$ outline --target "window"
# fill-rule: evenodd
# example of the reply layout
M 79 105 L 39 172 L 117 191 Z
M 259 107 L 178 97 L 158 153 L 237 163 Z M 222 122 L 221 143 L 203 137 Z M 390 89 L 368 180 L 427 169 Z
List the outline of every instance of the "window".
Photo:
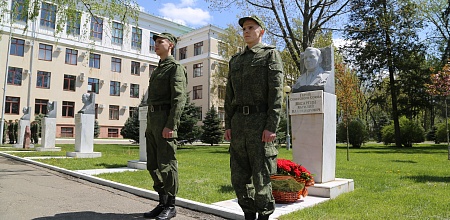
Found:
M 203 50 L 202 52 L 203 46 L 203 42 L 199 42 L 199 43 L 194 44 L 194 56 L 202 54 Z
M 202 120 L 203 116 L 202 118 L 202 107 L 200 106 L 201 107 L 197 107 L 197 118 L 200 120 Z
M 37 75 L 37 79 L 36 86 L 38 88 L 45 88 L 49 89 L 50 87 L 50 82 L 51 74 L 50 72 L 38 71 Z
M 56 5 L 54 5 L 43 2 L 42 4 L 41 13 L 40 25 L 43 26 L 49 27 L 50 28 L 55 29 L 56 13 Z
M 225 55 L 227 47 L 227 44 L 221 41 L 219 41 L 218 46 L 218 51 L 219 55 Z
M 153 40 L 153 36 L 157 34 L 151 32 L 150 35 L 150 42 L 149 51 L 151 52 L 155 52 L 155 41 Z
M 5 109 L 5 114 L 19 114 L 20 104 L 20 97 L 16 97 L 6 96 Z
M 185 59 L 186 59 L 187 53 L 187 47 L 182 47 L 184 48 L 180 48 L 179 51 L 180 56 L 180 60 Z
M 13 0 L 11 6 L 12 15 L 12 19 L 19 21 L 27 22 L 28 18 L 28 6 L 26 6 L 25 1 L 26 0 Z
M 35 99 L 35 113 L 36 115 L 41 114 L 47 114 L 47 108 L 48 100 L 40 99 Z
M 194 101 L 196 99 L 202 99 L 202 85 L 198 86 L 194 86 L 193 89 L 193 97 Z
M 115 81 L 111 81 L 110 84 L 110 95 L 113 96 L 120 96 L 120 82 Z
M 73 127 L 61 127 L 61 137 L 73 137 L 74 132 L 72 131 L 74 130 Z
M 108 128 L 108 137 L 119 137 L 119 129 L 113 128 Z
M 77 65 L 77 61 L 78 51 L 73 49 L 67 49 L 66 47 L 66 52 L 65 63 L 68 64 L 73 65 Z
M 89 60 L 89 67 L 93 68 L 100 69 L 100 61 L 101 55 L 99 54 L 90 53 Z
M 202 76 L 202 70 L 203 64 L 201 63 L 197 63 L 199 64 L 194 64 L 193 67 L 193 75 L 194 73 L 193 77 L 196 78 L 194 77 L 198 77 Z
M 75 91 L 76 77 L 77 76 L 72 75 L 68 75 L 64 74 L 64 77 L 63 90 L 68 91 Z
M 112 25 L 112 43 L 122 44 L 123 40 L 123 24 L 117 22 L 113 22 Z
M 226 99 L 225 98 L 226 92 L 226 87 L 221 85 L 219 85 L 218 88 L 218 98 L 222 100 Z
M 98 104 L 95 104 L 95 108 L 94 106 L 95 110 L 95 119 L 98 119 Z
M 151 76 L 151 75 L 156 68 L 158 66 L 150 65 L 149 66 L 149 76 Z
M 135 98 L 139 98 L 139 84 L 131 84 L 130 87 L 130 97 Z
M 140 75 L 140 62 L 137 62 L 131 61 L 131 75 Z
M 8 72 L 7 83 L 10 85 L 16 85 L 20 86 L 22 82 L 22 68 L 12 67 L 8 67 Z
M 120 58 L 116 58 L 112 57 L 111 60 L 111 71 L 114 72 L 119 72 L 120 74 L 121 70 L 121 60 Z
M 98 94 L 99 94 L 99 79 L 95 78 L 88 78 L 88 88 L 87 92 L 92 92 Z
M 67 23 L 66 32 L 67 34 L 80 35 L 81 14 L 82 13 L 69 9 L 68 9 L 67 18 Z
M 129 117 L 133 117 L 136 113 L 137 115 L 139 111 L 139 108 L 137 107 L 130 107 L 129 110 Z
M 24 54 L 24 45 L 25 41 L 20 39 L 12 38 L 11 39 L 10 55 L 22 56 L 23 58 Z
M 119 120 L 119 106 L 117 105 L 109 105 L 109 120 Z
M 133 27 L 132 30 L 132 41 L 131 43 L 132 47 L 139 48 L 139 49 L 141 48 L 142 40 L 142 29 L 135 27 Z
M 43 60 L 50 61 L 52 60 L 52 53 L 53 47 L 52 45 L 40 44 L 39 45 L 39 60 Z
M 62 104 L 62 116 L 65 117 L 71 117 L 73 118 L 74 116 L 75 102 L 65 101 L 63 101 Z
M 225 112 L 224 107 L 219 107 L 218 110 L 218 116 L 221 121 L 224 121 L 225 117 Z
M 93 16 L 92 18 L 91 16 L 91 37 L 95 39 L 100 40 L 102 39 L 103 25 L 103 19 L 98 17 Z

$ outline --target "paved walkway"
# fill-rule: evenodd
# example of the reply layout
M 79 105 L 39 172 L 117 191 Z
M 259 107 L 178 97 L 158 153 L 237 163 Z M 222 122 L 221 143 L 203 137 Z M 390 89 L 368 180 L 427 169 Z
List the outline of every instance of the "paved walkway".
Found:
M 80 170 L 73 171 L 38 162 L 32 159 L 43 159 L 43 157 L 28 157 L 22 158 L 11 155 L 6 151 L 0 152 L 0 209 L 0 220 L 7 219 L 117 219 L 142 219 L 142 213 L 153 208 L 157 203 L 158 196 L 155 192 L 99 178 L 94 176 L 101 173 L 132 171 L 137 171 L 128 167 L 108 169 Z M 185 208 L 178 208 L 179 215 L 174 219 L 243 219 L 243 213 L 237 203 L 236 199 L 218 202 L 210 205 L 177 197 L 176 206 Z M 328 200 L 330 199 L 312 196 L 307 197 L 292 204 L 277 204 L 275 212 L 270 216 L 273 220 L 282 215 L 302 209 Z

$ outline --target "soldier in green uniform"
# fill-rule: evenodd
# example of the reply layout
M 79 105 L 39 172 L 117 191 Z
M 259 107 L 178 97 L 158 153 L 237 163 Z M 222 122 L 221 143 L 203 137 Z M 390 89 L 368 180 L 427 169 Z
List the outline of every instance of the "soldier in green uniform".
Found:
M 282 102 L 283 72 L 280 54 L 273 46 L 261 43 L 265 28 L 264 23 L 256 16 L 242 17 L 238 23 L 243 29 L 243 36 L 247 46 L 244 51 L 233 56 L 229 62 L 229 71 L 226 89 L 225 108 L 225 139 L 231 141 L 230 148 L 230 157 L 231 179 L 239 204 L 244 212 L 246 220 L 254 220 L 258 212 L 258 220 L 269 219 L 269 215 L 273 213 L 275 208 L 275 202 L 273 197 L 270 176 L 276 173 L 276 159 L 278 152 L 273 143 L 276 137 L 275 132 L 279 122 Z
M 14 144 L 14 122 L 11 120 L 9 120 L 8 126 L 8 130 L 9 144 Z
M 13 138 L 14 136 L 14 141 L 12 142 L 17 143 L 18 143 L 18 131 L 19 121 L 16 119 L 13 124 L 13 134 L 14 132 Z
M 176 46 L 177 40 L 171 33 L 163 33 L 152 36 L 155 43 L 155 52 L 160 58 L 159 64 L 150 77 L 148 91 L 148 97 L 147 101 L 148 107 L 146 137 L 147 163 L 147 167 L 154 182 L 153 188 L 159 195 L 159 203 L 152 211 L 143 214 L 145 218 L 155 218 L 161 220 L 170 219 L 176 216 L 175 203 L 175 199 L 178 189 L 178 178 L 175 137 L 177 139 L 177 131 L 180 121 L 181 114 L 186 101 L 186 94 L 187 74 L 185 68 L 177 62 L 171 54 L 172 49 Z
M 34 144 L 38 144 L 38 140 L 39 124 L 38 125 L 37 121 L 34 121 L 30 124 L 31 136 L 31 142 Z

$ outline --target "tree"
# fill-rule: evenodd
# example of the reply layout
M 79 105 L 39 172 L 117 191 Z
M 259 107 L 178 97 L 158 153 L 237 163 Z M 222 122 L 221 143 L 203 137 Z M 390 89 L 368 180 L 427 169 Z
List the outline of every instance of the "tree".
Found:
M 391 0 L 352 0 L 350 5 L 351 9 L 350 20 L 345 30 L 346 40 L 353 42 L 344 49 L 352 56 L 347 57 L 359 68 L 360 78 L 367 82 L 371 82 L 371 86 L 378 86 L 387 73 L 389 85 L 388 89 L 392 108 L 392 117 L 394 122 L 395 140 L 396 146 L 401 147 L 401 136 L 399 123 L 398 100 L 399 87 L 401 86 L 396 79 L 400 77 L 409 68 L 411 69 L 416 68 L 412 62 L 409 67 L 405 61 L 410 59 L 413 55 L 420 54 L 424 47 L 418 40 L 417 31 L 423 27 L 422 22 L 417 18 L 419 6 L 408 0 L 395 1 Z
M 133 140 L 134 142 L 139 143 L 139 139 L 140 135 L 139 134 L 140 126 L 138 116 L 139 115 L 137 111 L 136 111 L 132 113 L 131 117 L 128 118 L 125 123 L 120 132 L 120 133 L 124 138 L 128 138 Z
M 308 47 L 313 45 L 316 35 L 326 28 L 326 23 L 331 23 L 332 19 L 344 13 L 346 7 L 350 0 L 328 0 L 314 1 L 310 0 L 300 1 L 270 0 L 206 0 L 210 3 L 210 7 L 217 10 L 228 10 L 228 6 L 232 4 L 248 13 L 253 10 L 262 17 L 268 28 L 268 32 L 282 41 L 298 69 L 301 69 L 301 63 L 300 54 Z
M 203 134 L 201 135 L 201 139 L 203 143 L 207 143 L 213 146 L 213 144 L 217 144 L 222 141 L 223 136 L 223 132 L 221 124 L 221 119 L 220 121 L 219 117 L 213 105 L 207 113 L 206 112 L 206 116 L 203 122 L 203 127 L 202 125 Z
M 98 138 L 100 134 L 100 127 L 97 120 L 95 120 L 94 125 L 94 138 Z
M 428 91 L 431 95 L 444 97 L 445 109 L 446 132 L 447 136 L 448 154 L 448 160 L 450 160 L 450 146 L 448 123 L 447 99 L 450 94 L 450 64 L 447 63 L 442 70 L 435 74 L 431 74 L 431 84 L 427 84 L 428 90 Z
M 198 107 L 197 107 L 192 103 L 191 103 L 189 98 L 188 98 L 180 118 L 180 124 L 178 128 L 177 134 L 178 136 L 177 140 L 182 144 L 187 142 L 188 143 L 192 143 L 198 139 L 200 137 L 201 133 L 200 127 L 197 124 L 199 120 L 198 118 L 199 116 L 199 112 Z
M 358 105 L 358 100 L 360 99 L 361 93 L 359 89 L 359 85 L 357 77 L 351 70 L 341 63 L 335 64 L 336 84 L 336 95 L 338 103 L 338 112 L 342 112 L 343 123 L 345 124 L 346 132 L 347 154 L 347 160 L 349 160 L 349 144 L 351 143 L 349 135 L 349 124 L 352 120 L 358 109 L 361 109 Z

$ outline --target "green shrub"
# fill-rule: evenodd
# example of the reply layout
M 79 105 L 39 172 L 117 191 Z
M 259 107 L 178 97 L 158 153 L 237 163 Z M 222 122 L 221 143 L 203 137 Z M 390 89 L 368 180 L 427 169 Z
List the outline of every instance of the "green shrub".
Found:
M 360 148 L 363 143 L 367 140 L 368 136 L 368 132 L 367 132 L 365 124 L 359 119 L 353 119 L 349 124 L 348 135 L 349 133 L 349 144 L 356 148 Z M 347 142 L 347 133 L 346 124 L 343 122 L 337 125 L 337 141 L 343 143 Z
M 405 147 L 412 147 L 412 143 L 419 143 L 425 141 L 425 132 L 423 128 L 419 123 L 412 121 L 408 119 L 403 115 L 399 120 L 401 139 L 401 144 Z M 395 142 L 395 134 L 393 121 L 392 123 L 382 128 L 382 137 L 384 144 L 388 145 Z
M 437 128 L 436 133 L 436 139 L 435 141 L 436 143 L 447 142 L 446 127 L 445 121 L 436 125 Z
M 439 144 L 439 143 L 436 138 L 436 135 L 437 129 L 436 125 L 434 126 L 429 130 L 427 131 L 426 136 L 426 140 L 429 141 L 433 141 L 437 144 Z

